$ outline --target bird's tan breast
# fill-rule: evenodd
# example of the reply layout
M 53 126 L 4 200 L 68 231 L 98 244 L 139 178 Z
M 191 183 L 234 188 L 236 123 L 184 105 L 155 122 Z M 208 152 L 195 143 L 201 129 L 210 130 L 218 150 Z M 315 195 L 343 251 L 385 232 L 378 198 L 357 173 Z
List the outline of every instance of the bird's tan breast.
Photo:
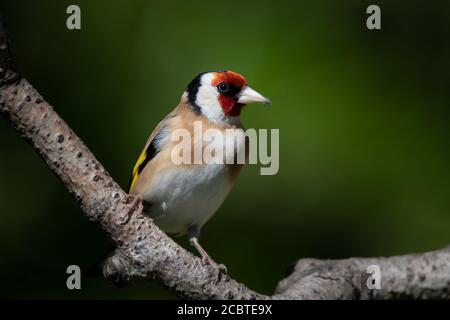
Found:
M 167 232 L 179 233 L 183 231 L 186 224 L 191 221 L 201 225 L 209 219 L 220 206 L 233 186 L 244 164 L 205 164 L 175 164 L 172 158 L 172 150 L 180 141 L 174 141 L 169 137 L 166 141 L 164 146 L 146 166 L 139 176 L 131 192 L 141 194 L 146 201 L 152 203 L 153 209 L 152 215 L 161 227 Z M 194 159 L 194 147 L 200 138 L 203 148 L 209 144 L 203 141 L 203 133 L 209 129 L 217 129 L 224 134 L 226 129 L 244 130 L 239 126 L 218 125 L 209 121 L 204 117 L 193 113 L 188 106 L 181 105 L 174 111 L 175 115 L 169 118 L 165 124 L 165 134 L 170 135 L 177 129 L 186 130 L 192 138 L 190 142 L 191 150 L 191 159 Z M 247 150 L 245 136 L 239 135 L 237 147 Z M 194 129 L 195 121 L 201 121 L 201 134 Z M 192 211 L 196 211 L 195 216 L 191 216 Z M 239 152 L 236 148 L 233 152 Z M 174 230 L 179 228 L 183 230 Z
M 191 142 L 191 159 L 194 159 L 194 145 L 198 144 L 198 139 L 202 139 L 203 135 L 207 130 L 212 129 L 219 130 L 224 138 L 226 135 L 226 130 L 232 130 L 237 132 L 236 136 L 236 140 L 242 140 L 240 141 L 235 141 L 235 148 L 230 148 L 223 152 L 233 152 L 232 158 L 234 159 L 234 163 L 224 164 L 224 168 L 227 172 L 229 181 L 233 184 L 241 171 L 243 167 L 243 164 L 239 164 L 237 160 L 237 153 L 242 152 L 239 148 L 244 148 L 243 152 L 245 152 L 245 162 L 248 158 L 248 139 L 244 137 L 244 131 L 242 126 L 240 123 L 236 125 L 224 124 L 219 125 L 210 121 L 202 115 L 198 116 L 191 111 L 189 106 L 182 106 L 179 111 L 180 117 L 174 118 L 174 128 L 183 128 L 189 131 L 190 137 L 195 137 Z M 201 126 L 202 136 L 196 135 L 194 125 L 196 121 L 201 121 Z M 208 143 L 209 142 L 201 141 L 203 148 L 207 147 Z

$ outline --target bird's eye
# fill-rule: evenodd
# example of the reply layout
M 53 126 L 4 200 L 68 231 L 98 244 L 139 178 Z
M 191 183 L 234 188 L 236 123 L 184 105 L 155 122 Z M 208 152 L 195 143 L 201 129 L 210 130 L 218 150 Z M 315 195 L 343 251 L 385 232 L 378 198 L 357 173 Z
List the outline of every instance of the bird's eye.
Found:
M 217 86 L 218 90 L 220 93 L 221 94 L 225 94 L 229 92 L 230 88 L 229 84 L 227 83 L 221 82 L 223 83 L 221 83 Z

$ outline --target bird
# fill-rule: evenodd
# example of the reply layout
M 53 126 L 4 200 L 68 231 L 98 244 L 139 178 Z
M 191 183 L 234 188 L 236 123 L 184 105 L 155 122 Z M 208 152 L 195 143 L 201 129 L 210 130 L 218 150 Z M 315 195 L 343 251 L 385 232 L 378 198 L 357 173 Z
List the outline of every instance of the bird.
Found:
M 202 133 L 209 129 L 216 129 L 223 133 L 227 128 L 243 133 L 244 128 L 239 117 L 244 106 L 251 103 L 270 104 L 270 100 L 248 86 L 246 78 L 235 72 L 227 70 L 202 72 L 190 82 L 183 93 L 178 105 L 155 128 L 148 139 L 132 171 L 129 188 L 129 194 L 135 196 L 136 203 L 142 206 L 144 214 L 150 216 L 159 228 L 168 234 L 178 236 L 187 235 L 190 243 L 201 256 L 203 262 L 226 272 L 226 266 L 215 262 L 199 242 L 200 230 L 221 206 L 231 190 L 244 164 L 240 163 L 191 163 L 175 164 L 171 157 L 176 143 L 170 136 L 179 129 L 194 135 L 195 123 L 201 124 Z M 235 148 L 224 149 L 224 153 L 233 152 L 232 158 L 243 149 L 248 153 L 248 140 L 241 133 L 232 137 Z M 208 142 L 200 140 L 201 146 L 206 146 Z M 192 145 L 199 141 L 197 137 L 193 139 Z

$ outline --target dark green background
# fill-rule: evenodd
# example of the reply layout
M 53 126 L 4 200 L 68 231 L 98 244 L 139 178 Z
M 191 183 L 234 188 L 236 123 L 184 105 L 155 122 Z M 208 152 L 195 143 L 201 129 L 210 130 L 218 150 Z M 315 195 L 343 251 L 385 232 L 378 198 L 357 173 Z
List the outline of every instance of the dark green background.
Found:
M 214 69 L 230 69 L 246 75 L 250 85 L 274 101 L 272 107 L 249 106 L 241 116 L 246 127 L 280 129 L 280 172 L 274 176 L 261 176 L 257 165 L 247 167 L 224 205 L 203 230 L 202 243 L 215 259 L 226 264 L 232 277 L 261 292 L 271 293 L 291 261 L 304 257 L 329 258 L 389 255 L 436 249 L 449 243 L 450 207 L 450 104 L 449 82 L 450 68 L 450 3 L 446 1 L 96 1 L 31 1 L 1 0 L 0 9 L 12 37 L 15 58 L 21 71 L 86 143 L 115 179 L 125 188 L 138 154 L 152 129 L 176 104 L 187 83 L 199 72 Z M 107 250 L 109 244 L 100 228 L 86 219 L 76 203 L 39 157 L 5 122 L 0 124 L 0 275 L 0 298 L 166 298 L 172 296 L 156 285 L 135 279 L 127 288 L 117 289 L 104 279 L 84 280 L 80 291 L 66 290 L 66 267 L 71 264 L 87 267 Z M 365 27 L 366 7 L 375 3 L 382 8 L 382 30 L 370 31 Z M 66 6 L 77 3 L 82 9 L 82 31 L 69 31 L 66 27 Z

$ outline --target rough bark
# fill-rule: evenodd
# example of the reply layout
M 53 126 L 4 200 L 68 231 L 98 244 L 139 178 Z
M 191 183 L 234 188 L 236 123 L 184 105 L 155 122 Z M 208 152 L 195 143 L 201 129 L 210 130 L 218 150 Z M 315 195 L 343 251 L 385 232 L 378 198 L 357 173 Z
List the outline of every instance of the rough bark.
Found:
M 134 277 L 141 277 L 157 281 L 180 297 L 191 299 L 366 299 L 417 298 L 449 298 L 450 270 L 450 254 L 448 249 L 422 254 L 385 258 L 353 258 L 345 260 L 325 261 L 310 259 L 299 260 L 292 273 L 280 282 L 274 295 L 270 297 L 253 291 L 210 266 L 203 265 L 199 259 L 178 245 L 155 225 L 150 218 L 142 214 L 142 208 L 134 208 L 131 204 L 132 198 L 121 189 L 81 140 L 32 86 L 17 72 L 12 60 L 8 39 L 3 25 L 0 21 L 0 112 L 42 157 L 53 172 L 57 175 L 79 203 L 82 210 L 90 220 L 99 222 L 108 235 L 117 245 L 116 253 L 105 262 L 104 276 L 116 282 L 128 281 Z M 367 275 L 365 271 L 369 264 L 377 264 L 381 267 L 382 290 L 366 290 L 365 281 Z
M 431 252 L 389 257 L 365 258 L 353 258 L 341 260 L 330 260 L 302 259 L 297 262 L 292 273 L 278 284 L 274 298 L 293 299 L 425 299 L 448 299 L 450 295 L 450 246 L 443 249 Z M 380 267 L 381 289 L 368 290 L 367 281 L 371 274 L 367 272 L 367 268 L 372 265 Z

